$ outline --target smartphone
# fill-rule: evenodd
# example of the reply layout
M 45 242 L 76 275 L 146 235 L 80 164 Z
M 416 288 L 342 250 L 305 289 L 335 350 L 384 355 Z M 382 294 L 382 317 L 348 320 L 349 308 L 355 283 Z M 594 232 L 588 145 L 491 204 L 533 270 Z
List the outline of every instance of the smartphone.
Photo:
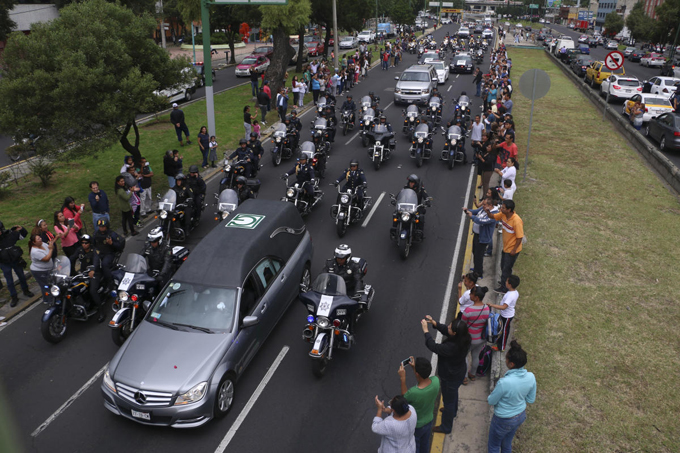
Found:
M 75 226 L 74 225 L 74 220 L 75 219 L 72 218 L 68 219 L 68 225 L 71 227 Z
M 410 357 L 408 358 L 407 358 L 401 361 L 401 363 L 404 367 L 405 366 L 409 365 L 411 361 Z

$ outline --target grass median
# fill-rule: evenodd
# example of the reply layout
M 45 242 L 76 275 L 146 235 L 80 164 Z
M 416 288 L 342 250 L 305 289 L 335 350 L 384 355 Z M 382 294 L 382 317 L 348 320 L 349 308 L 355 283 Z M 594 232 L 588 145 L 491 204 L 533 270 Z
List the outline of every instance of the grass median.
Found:
M 677 260 L 680 255 L 680 205 L 677 198 L 645 164 L 640 157 L 567 78 L 543 51 L 512 49 L 508 52 L 513 62 L 512 78 L 516 87 L 513 111 L 517 126 L 520 163 L 524 161 L 531 103 L 518 90 L 521 73 L 532 68 L 544 69 L 551 77 L 551 91 L 535 104 L 527 182 L 520 182 L 515 198 L 518 214 L 523 218 L 528 242 L 514 269 L 522 279 L 515 336 L 529 353 L 528 369 L 537 375 L 539 394 L 515 440 L 518 452 L 680 452 L 680 433 L 677 428 L 680 398 L 674 385 L 680 381 L 680 353 L 674 321 L 680 319 L 677 283 Z

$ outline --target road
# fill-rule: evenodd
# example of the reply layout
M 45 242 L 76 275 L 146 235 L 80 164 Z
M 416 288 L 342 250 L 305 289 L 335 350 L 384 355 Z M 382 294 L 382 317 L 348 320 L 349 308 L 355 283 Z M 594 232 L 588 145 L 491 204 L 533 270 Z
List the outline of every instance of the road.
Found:
M 301 451 L 354 452 L 376 451 L 380 441 L 370 428 L 375 409 L 373 397 L 390 398 L 399 392 L 398 363 L 409 355 L 429 357 L 418 322 L 427 314 L 439 317 L 451 272 L 458 274 L 462 269 L 451 269 L 461 218 L 461 210 L 474 171 L 470 165 L 449 170 L 435 157 L 418 170 L 407 154 L 408 142 L 400 131 L 402 108 L 392 105 L 395 74 L 417 58 L 408 54 L 400 67 L 385 74 L 377 68 L 351 92 L 357 100 L 371 89 L 380 95 L 388 118 L 397 132 L 397 153 L 377 172 L 370 168 L 367 153 L 354 133 L 336 137 L 324 186 L 326 197 L 306 220 L 315 248 L 313 271 L 315 276 L 338 243 L 348 243 L 356 255 L 369 260 L 367 281 L 377 289 L 373 307 L 358 326 L 356 346 L 336 354 L 323 380 L 312 376 L 308 344 L 300 340 L 307 313 L 301 303 L 293 303 L 236 386 L 236 398 L 231 412 L 223 419 L 193 430 L 146 427 L 115 415 L 104 408 L 100 391 L 101 377 L 92 379 L 117 350 L 104 323 L 71 324 L 68 336 L 57 346 L 42 340 L 39 328 L 43 305 L 39 305 L 0 331 L 2 386 L 6 391 L 7 407 L 17 428 L 16 433 L 25 450 L 31 452 L 216 451 L 284 346 L 290 348 L 253 407 L 232 438 L 225 451 L 244 452 L 297 452 Z M 367 227 L 352 226 L 343 240 L 338 240 L 329 210 L 335 199 L 334 189 L 326 185 L 341 173 L 351 158 L 359 158 L 370 182 L 368 194 L 375 200 L 384 192 L 397 192 L 412 172 L 422 177 L 434 202 L 427 214 L 426 240 L 413 248 L 407 261 L 402 261 L 388 234 L 392 211 L 388 196 L 383 197 Z M 266 153 L 260 198 L 279 199 L 284 193 L 284 185 L 277 177 L 294 165 L 291 160 L 273 168 Z M 447 118 L 453 96 L 473 88 L 471 75 L 461 75 L 439 88 L 445 93 Z M 215 225 L 211 205 L 187 245 L 191 247 Z M 53 414 L 90 380 L 94 382 L 53 419 Z M 128 240 L 126 251 L 139 251 L 144 243 L 142 235 Z M 434 33 L 440 38 L 457 25 L 448 25 Z M 53 420 L 38 435 L 31 436 L 47 419 Z M 208 200 L 216 190 L 218 181 L 210 181 Z M 313 118 L 309 113 L 302 118 L 306 126 Z M 434 142 L 441 147 L 443 138 L 438 134 Z M 218 76 L 218 81 L 228 84 L 229 77 Z M 478 110 L 478 101 L 473 97 L 473 109 Z M 415 383 L 412 375 L 408 376 L 409 386 Z
M 631 75 L 636 77 L 641 81 L 645 81 L 655 76 L 660 76 L 660 69 L 655 67 L 653 68 L 644 67 L 638 63 L 629 61 L 625 59 L 624 68 L 627 75 Z M 571 30 L 564 26 L 551 24 L 550 27 L 560 33 L 568 35 L 572 37 L 576 44 L 577 40 L 581 33 Z M 596 48 L 591 48 L 591 56 L 595 59 L 604 61 L 605 57 L 612 50 L 606 50 L 601 45 Z M 680 167 L 680 152 L 669 150 L 660 150 L 675 165 Z M 649 143 L 658 148 L 658 143 L 650 140 Z M 622 105 L 622 101 L 616 101 L 616 105 Z M 599 87 L 596 89 L 599 91 Z

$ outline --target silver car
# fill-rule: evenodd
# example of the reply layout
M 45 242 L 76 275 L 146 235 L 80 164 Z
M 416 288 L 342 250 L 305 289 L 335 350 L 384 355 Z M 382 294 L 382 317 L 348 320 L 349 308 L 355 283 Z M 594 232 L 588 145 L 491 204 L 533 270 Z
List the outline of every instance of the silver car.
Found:
M 426 64 L 422 65 L 414 65 L 405 70 L 400 76 L 394 77 L 397 81 L 394 98 L 395 104 L 403 103 L 416 104 L 426 104 L 432 90 L 437 86 L 438 80 L 437 72 L 432 64 Z
M 309 288 L 312 253 L 311 237 L 293 204 L 274 201 L 251 199 L 239 206 L 230 217 L 214 228 L 195 248 L 187 260 L 147 310 L 147 315 L 110 362 L 101 387 L 105 407 L 114 413 L 144 424 L 182 428 L 198 427 L 212 419 L 224 416 L 232 406 L 237 381 L 290 304 L 298 295 L 301 288 Z
M 349 49 L 356 48 L 358 45 L 358 39 L 352 36 L 345 36 L 340 39 L 339 44 L 339 48 L 344 49 Z

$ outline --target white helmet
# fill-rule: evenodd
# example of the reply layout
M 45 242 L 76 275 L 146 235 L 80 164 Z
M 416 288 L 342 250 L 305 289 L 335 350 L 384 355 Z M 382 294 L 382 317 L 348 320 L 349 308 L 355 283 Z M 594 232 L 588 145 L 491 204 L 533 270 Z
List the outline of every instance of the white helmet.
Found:
M 334 255 L 336 259 L 350 259 L 352 254 L 351 248 L 348 245 L 344 244 L 340 244 L 335 250 L 335 254 Z
M 162 228 L 160 227 L 156 227 L 149 232 L 147 236 L 147 240 L 149 243 L 158 241 L 160 246 L 161 242 L 162 243 L 164 235 L 163 236 Z

